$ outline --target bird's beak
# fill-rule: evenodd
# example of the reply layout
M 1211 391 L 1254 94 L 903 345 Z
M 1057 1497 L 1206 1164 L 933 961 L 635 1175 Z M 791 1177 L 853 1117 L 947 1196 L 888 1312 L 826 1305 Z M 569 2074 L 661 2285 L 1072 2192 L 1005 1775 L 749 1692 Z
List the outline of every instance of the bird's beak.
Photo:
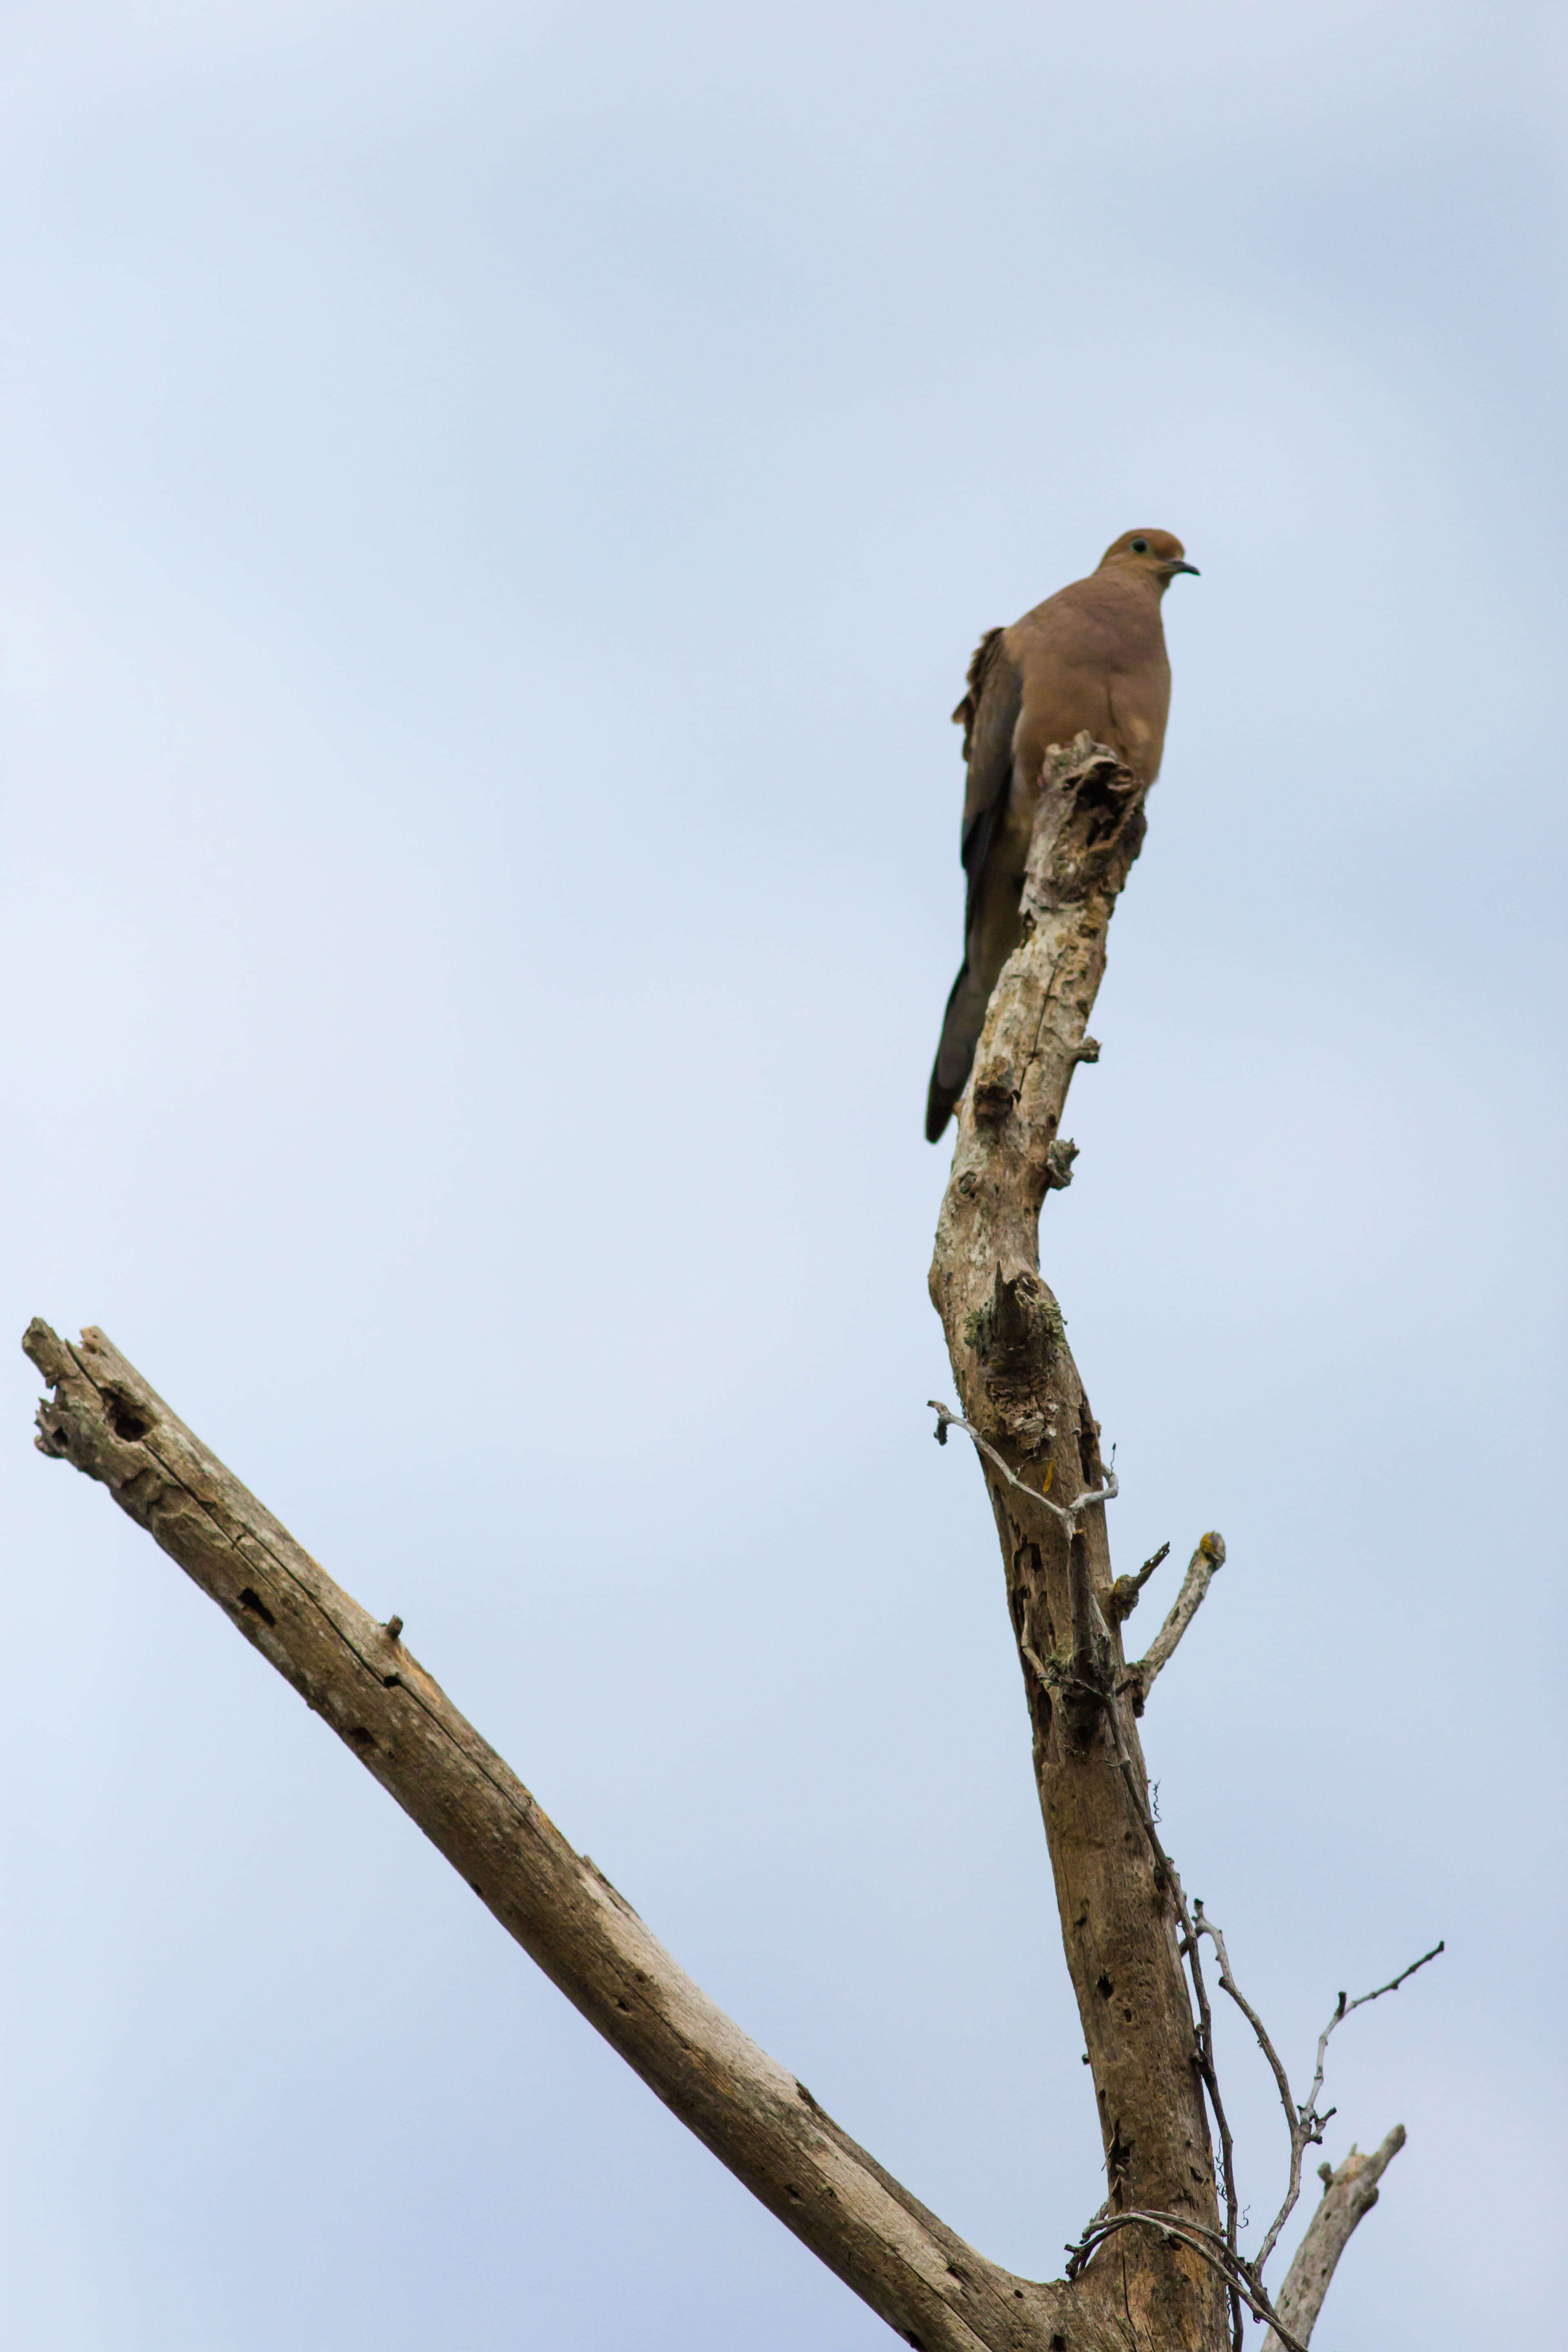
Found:
M 1171 560 L 1163 566 L 1167 577 L 1173 577 L 1179 573 L 1186 573 L 1195 576 L 1201 576 L 1197 567 L 1184 560 Z

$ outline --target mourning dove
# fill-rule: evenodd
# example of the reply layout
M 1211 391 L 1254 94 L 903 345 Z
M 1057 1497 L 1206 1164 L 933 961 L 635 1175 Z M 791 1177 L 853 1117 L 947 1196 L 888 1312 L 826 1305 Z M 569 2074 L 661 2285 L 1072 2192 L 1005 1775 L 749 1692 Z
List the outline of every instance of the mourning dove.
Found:
M 963 961 L 948 1001 L 928 1097 L 926 1136 L 938 1141 L 968 1078 L 991 992 L 1020 932 L 1019 903 L 1044 755 L 1049 744 L 1068 744 L 1081 730 L 1112 749 L 1145 784 L 1152 782 L 1160 767 L 1169 705 L 1170 672 L 1161 618 L 1163 593 L 1176 573 L 1195 573 L 1176 537 L 1159 530 L 1126 532 L 1107 551 L 1095 572 L 1055 593 L 1009 627 L 991 630 L 983 639 L 969 667 L 966 694 L 952 715 L 963 727 L 967 778 L 961 856 L 967 879 Z

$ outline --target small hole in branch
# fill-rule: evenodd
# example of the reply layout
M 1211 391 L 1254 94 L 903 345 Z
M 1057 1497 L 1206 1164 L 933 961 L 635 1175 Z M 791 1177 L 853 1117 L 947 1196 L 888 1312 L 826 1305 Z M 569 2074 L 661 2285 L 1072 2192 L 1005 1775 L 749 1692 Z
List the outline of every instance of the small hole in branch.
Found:
M 153 1425 L 153 1420 L 121 1391 L 105 1391 L 104 1401 L 105 1416 L 113 1433 L 125 1443 L 139 1443 L 148 1434 Z

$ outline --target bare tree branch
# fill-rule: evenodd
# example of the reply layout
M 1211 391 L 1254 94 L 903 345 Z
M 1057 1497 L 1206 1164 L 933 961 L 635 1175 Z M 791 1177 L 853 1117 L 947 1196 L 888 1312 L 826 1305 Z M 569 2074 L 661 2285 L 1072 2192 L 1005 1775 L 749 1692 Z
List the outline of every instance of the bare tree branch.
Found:
M 1186 1570 L 1178 1596 L 1145 1656 L 1129 1668 L 1125 1686 L 1132 1695 L 1134 1712 L 1142 1715 L 1152 1685 L 1169 1660 L 1204 1599 L 1213 1577 L 1226 1560 L 1225 1542 L 1217 1532 L 1210 1531 L 1202 1536 Z
M 1184 1979 L 1173 1888 L 1139 1829 L 1148 1789 L 1131 1706 L 1117 1691 L 1125 1672 L 1119 1626 L 1106 1610 L 1114 1587 L 1104 1524 L 1111 1484 L 1057 1300 L 1038 1272 L 1040 1207 L 1071 1169 L 1060 1125 L 1073 1073 L 1095 1052 L 1085 1027 L 1104 968 L 1109 921 L 1144 835 L 1143 787 L 1112 751 L 1085 735 L 1046 752 L 1021 902 L 1021 938 L 995 984 L 965 1097 L 933 1254 L 930 1290 L 943 1324 L 963 1417 L 983 1454 L 1031 1718 L 1036 1770 L 1063 1937 L 1100 2111 L 1110 2210 L 1169 2212 L 1194 2225 L 1185 2235 L 1129 2229 L 1089 2262 L 1079 2282 L 1113 2303 L 1131 2342 L 1209 2348 L 1225 2338 L 1226 2294 L 1193 2237 L 1219 2221 L 1205 2086 L 1209 2074 Z
M 185 1426 L 100 1331 L 88 1330 L 76 1349 L 35 1320 L 23 1344 L 55 1394 L 39 1406 L 37 1445 L 103 1483 L 371 1771 L 580 2011 L 742 2183 L 890 2325 L 926 2352 L 1042 2352 L 1071 2316 L 1071 2344 L 1108 2352 L 1111 2343 L 1069 2289 L 1019 2280 L 978 2254 L 889 2175 L 829 2117 L 795 2077 L 759 2049 L 687 1977 L 596 1866 L 571 1848 L 527 1790 L 400 1642 L 400 1621 L 379 1623 L 346 1594 Z
M 1278 2298 L 1278 2315 L 1287 2335 L 1273 2327 L 1264 2340 L 1263 2352 L 1291 2352 L 1291 2342 L 1308 2344 L 1338 2263 L 1358 2224 L 1378 2200 L 1380 2177 L 1406 2141 L 1405 2126 L 1395 2126 L 1374 2153 L 1360 2155 L 1354 2147 L 1337 2168 L 1321 2168 L 1326 2189 L 1287 2273 Z
M 1207 1936 L 1214 1944 L 1219 1966 L 1219 1984 L 1247 2019 L 1275 2078 L 1287 2121 L 1290 2149 L 1286 2195 L 1251 2263 L 1252 2272 L 1258 2280 L 1299 2199 L 1302 2164 L 1307 2147 L 1321 2143 L 1324 2126 L 1337 2110 L 1319 2111 L 1317 2102 L 1323 2086 L 1327 2042 L 1337 2027 L 1353 2011 L 1399 1989 L 1411 1977 L 1445 1950 L 1443 1941 L 1405 1968 L 1391 1981 L 1352 2001 L 1342 1990 L 1335 2010 L 1318 2040 L 1314 2077 L 1306 2103 L 1295 2103 L 1284 2065 L 1258 2014 L 1236 1984 L 1222 1931 L 1205 1916 L 1201 1900 L 1194 1906 L 1197 1936 Z

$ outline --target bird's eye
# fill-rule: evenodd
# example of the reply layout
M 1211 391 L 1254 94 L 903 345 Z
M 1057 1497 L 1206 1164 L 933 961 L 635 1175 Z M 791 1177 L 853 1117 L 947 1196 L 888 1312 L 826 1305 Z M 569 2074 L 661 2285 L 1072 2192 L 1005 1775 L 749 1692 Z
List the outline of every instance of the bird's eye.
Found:
M 1138 537 L 1131 540 L 1131 551 L 1141 555 L 1150 551 L 1150 542 L 1144 537 Z

